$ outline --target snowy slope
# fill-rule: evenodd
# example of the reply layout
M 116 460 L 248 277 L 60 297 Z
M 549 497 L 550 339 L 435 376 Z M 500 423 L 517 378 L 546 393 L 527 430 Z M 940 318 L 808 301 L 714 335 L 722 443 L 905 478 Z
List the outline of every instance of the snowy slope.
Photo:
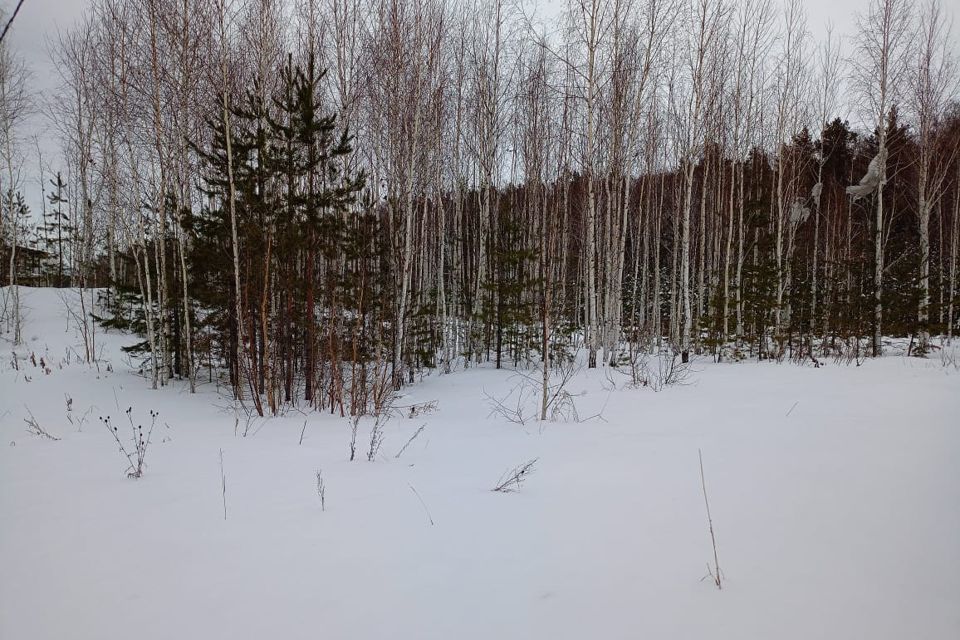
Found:
M 405 391 L 401 404 L 438 400 L 437 411 L 415 418 L 393 418 L 376 462 L 366 462 L 370 422 L 360 423 L 360 460 L 348 463 L 349 423 L 328 415 L 298 413 L 252 424 L 248 437 L 239 436 L 230 399 L 209 384 L 192 396 L 181 386 L 154 391 L 130 370 L 118 348 L 136 339 L 120 335 L 99 336 L 104 360 L 98 371 L 63 356 L 78 340 L 56 291 L 24 289 L 25 345 L 0 344 L 0 637 L 4 640 L 254 638 L 491 638 L 933 639 L 960 638 L 960 371 L 938 361 L 889 356 L 857 367 L 698 363 L 692 384 L 660 392 L 613 387 L 601 371 L 583 372 L 571 383 L 581 417 L 603 411 L 602 421 L 516 425 L 490 414 L 486 394 L 503 397 L 517 381 L 513 373 L 483 368 L 430 377 Z M 126 463 L 98 416 L 110 415 L 122 435 L 128 406 L 135 421 L 149 423 L 149 410 L 160 412 L 143 479 L 126 479 Z M 705 576 L 712 554 L 699 476 L 697 449 L 701 448 L 725 588 L 719 592 Z M 489 491 L 506 469 L 538 457 L 537 469 L 517 494 Z M 27 434 L 25 420 L 29 411 L 58 442 Z M 326 484 L 326 510 L 322 512 L 315 482 L 320 468 Z M 425 428 L 399 459 L 394 456 L 422 424 Z M 51 367 L 47 375 L 29 361 L 31 352 Z M 225 521 L 220 468 L 221 449 L 226 480 Z

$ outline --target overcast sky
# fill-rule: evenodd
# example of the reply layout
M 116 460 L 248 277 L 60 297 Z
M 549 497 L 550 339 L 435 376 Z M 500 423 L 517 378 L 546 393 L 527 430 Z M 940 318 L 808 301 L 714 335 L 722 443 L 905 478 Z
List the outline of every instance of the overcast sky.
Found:
M 46 42 L 56 38 L 58 29 L 66 29 L 82 15 L 89 0 L 25 0 L 9 36 L 16 53 L 23 58 L 32 72 L 34 91 L 49 92 L 57 85 L 56 72 L 49 61 Z M 832 24 L 835 34 L 847 37 L 854 31 L 856 12 L 863 12 L 872 0 L 804 0 L 803 4 L 807 12 L 809 28 L 816 39 L 820 39 L 826 34 L 827 24 Z M 36 114 L 28 128 L 31 136 L 37 136 L 44 156 L 44 164 L 55 169 L 59 163 L 57 143 L 42 115 Z M 40 199 L 36 153 L 32 140 L 25 174 L 24 192 L 35 213 L 40 210 Z M 549 0 L 536 0 L 535 3 L 543 14 L 556 14 L 563 3 Z M 0 0 L 5 15 L 9 15 L 17 0 Z M 944 0 L 947 15 L 956 17 L 957 13 L 950 0 Z M 960 53 L 960 35 L 955 24 L 953 41 Z
M 87 4 L 87 0 L 25 0 L 8 35 L 15 53 L 23 59 L 31 73 L 31 89 L 36 93 L 47 93 L 54 89 L 58 82 L 55 70 L 50 62 L 47 52 L 47 39 L 56 38 L 58 28 L 66 29 L 80 17 Z M 60 166 L 58 141 L 41 113 L 38 108 L 25 126 L 23 134 L 31 138 L 23 145 L 26 157 L 21 189 L 35 217 L 39 217 L 42 206 L 39 164 L 33 138 L 39 143 L 45 165 L 55 171 Z M 5 22 L 16 4 L 16 0 L 0 0 Z

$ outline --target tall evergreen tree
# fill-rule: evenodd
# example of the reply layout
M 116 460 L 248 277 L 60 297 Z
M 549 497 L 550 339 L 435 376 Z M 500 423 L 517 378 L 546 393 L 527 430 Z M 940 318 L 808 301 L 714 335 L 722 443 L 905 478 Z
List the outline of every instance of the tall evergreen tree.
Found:
M 318 83 L 321 77 L 311 58 L 303 69 L 289 57 L 279 72 L 278 92 L 266 103 L 256 89 L 247 93 L 242 105 L 231 110 L 233 170 L 241 268 L 242 318 L 234 318 L 230 301 L 231 266 L 229 221 L 226 206 L 227 173 L 226 138 L 222 121 L 213 123 L 213 144 L 209 150 L 196 147 L 207 169 L 205 190 L 213 203 L 196 214 L 185 216 L 185 224 L 193 237 L 190 253 L 192 289 L 203 305 L 213 310 L 205 322 L 210 329 L 228 332 L 219 342 L 236 346 L 242 322 L 245 345 L 224 351 L 237 353 L 238 362 L 231 363 L 232 376 L 244 370 L 258 411 L 264 398 L 271 411 L 294 397 L 294 387 L 302 381 L 306 401 L 343 406 L 341 368 L 345 341 L 344 312 L 357 313 L 342 263 L 348 243 L 349 211 L 364 183 L 364 175 L 345 172 L 345 159 L 352 151 L 348 132 L 338 126 L 336 115 L 323 115 Z M 315 397 L 321 346 L 325 352 L 325 381 L 336 390 L 323 399 Z
M 47 197 L 51 209 L 44 214 L 39 229 L 42 244 L 44 249 L 56 256 L 57 266 L 55 281 L 57 287 L 63 287 L 67 282 L 64 275 L 66 254 L 72 243 L 74 229 L 69 216 L 64 210 L 68 203 L 66 192 L 66 185 L 59 171 L 55 179 L 49 180 L 53 190 Z

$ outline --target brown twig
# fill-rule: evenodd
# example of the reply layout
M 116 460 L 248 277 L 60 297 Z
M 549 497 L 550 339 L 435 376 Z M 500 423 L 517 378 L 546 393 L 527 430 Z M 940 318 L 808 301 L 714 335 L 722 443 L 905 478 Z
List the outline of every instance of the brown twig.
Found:
M 535 465 L 539 458 L 535 458 L 523 464 L 518 466 L 502 475 L 498 483 L 492 490 L 496 492 L 507 493 L 519 491 L 525 479 L 533 473 Z
M 708 571 L 712 577 L 714 582 L 718 589 L 722 589 L 720 568 L 719 568 L 717 548 L 712 520 L 705 484 L 702 456 L 702 451 L 698 449 L 700 468 L 701 481 L 708 520 L 709 530 L 713 549 L 714 561 L 714 567 L 712 572 L 708 563 Z
M 416 496 L 420 502 L 423 507 L 426 514 L 431 525 L 434 526 L 435 524 L 427 506 L 420 495 L 417 491 L 411 484 L 407 484 L 411 490 Z
M 219 450 L 220 465 L 222 485 L 222 496 L 223 504 L 224 520 L 227 520 L 227 513 L 226 490 L 226 484 L 223 460 L 223 451 L 221 447 Z
M 417 430 L 408 440 L 398 452 L 395 456 L 395 458 L 399 458 L 402 454 L 413 441 L 422 433 L 426 426 L 425 424 L 420 426 Z
M 24 421 L 28 426 L 27 430 L 30 434 L 48 439 L 52 441 L 58 441 L 61 439 L 52 435 L 42 428 L 28 407 L 25 407 L 30 417 L 28 418 L 24 418 Z

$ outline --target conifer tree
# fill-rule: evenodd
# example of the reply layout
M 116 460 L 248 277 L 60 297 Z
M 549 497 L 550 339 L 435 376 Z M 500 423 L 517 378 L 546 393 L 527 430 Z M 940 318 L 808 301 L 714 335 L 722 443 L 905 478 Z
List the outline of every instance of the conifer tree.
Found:
M 224 121 L 212 123 L 213 143 L 208 150 L 195 145 L 207 168 L 205 191 L 214 203 L 184 218 L 193 238 L 190 253 L 193 292 L 203 304 L 215 310 L 206 321 L 208 328 L 221 332 L 221 344 L 237 345 L 242 322 L 245 345 L 224 351 L 238 353 L 231 369 L 233 376 L 244 370 L 257 411 L 263 412 L 262 400 L 272 412 L 292 398 L 297 380 L 303 380 L 306 400 L 314 401 L 320 345 L 325 351 L 327 385 L 334 390 L 318 402 L 342 406 L 344 386 L 340 370 L 344 349 L 342 313 L 351 304 L 341 265 L 348 228 L 348 211 L 365 182 L 363 173 L 346 174 L 343 159 L 352 152 L 349 133 L 338 126 L 336 115 L 322 115 L 318 83 L 323 74 L 316 71 L 312 58 L 301 68 L 290 56 L 279 71 L 278 91 L 265 103 L 258 90 L 248 91 L 243 105 L 230 110 L 233 171 L 241 269 L 241 318 L 231 317 L 230 292 L 229 220 L 226 205 L 228 182 Z M 318 306 L 327 312 L 318 316 Z
M 66 194 L 66 184 L 63 180 L 60 172 L 58 172 L 55 180 L 49 181 L 54 190 L 46 197 L 52 209 L 43 214 L 43 218 L 39 229 L 42 244 L 45 250 L 56 255 L 57 267 L 55 282 L 58 287 L 65 286 L 66 281 L 64 276 L 66 252 L 71 245 L 74 229 L 69 216 L 63 209 L 69 203 Z

